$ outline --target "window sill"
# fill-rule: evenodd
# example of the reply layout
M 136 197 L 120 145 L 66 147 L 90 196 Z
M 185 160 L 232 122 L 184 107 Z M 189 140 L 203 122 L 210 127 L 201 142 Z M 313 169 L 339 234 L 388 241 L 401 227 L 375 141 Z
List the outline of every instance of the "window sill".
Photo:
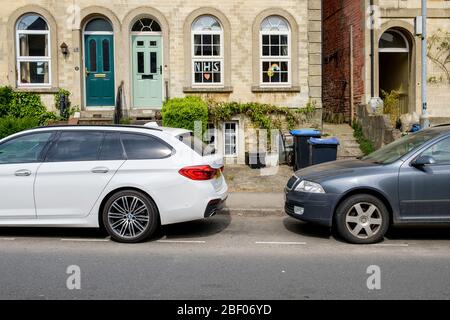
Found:
M 212 88 L 204 87 L 184 87 L 183 90 L 184 93 L 232 93 L 233 91 L 233 87 L 210 87 Z
M 16 92 L 25 92 L 43 94 L 54 94 L 59 92 L 59 88 L 49 87 L 17 87 L 13 90 Z
M 301 88 L 299 86 L 283 87 L 269 87 L 253 86 L 252 88 L 252 92 L 255 93 L 299 93 L 301 92 Z

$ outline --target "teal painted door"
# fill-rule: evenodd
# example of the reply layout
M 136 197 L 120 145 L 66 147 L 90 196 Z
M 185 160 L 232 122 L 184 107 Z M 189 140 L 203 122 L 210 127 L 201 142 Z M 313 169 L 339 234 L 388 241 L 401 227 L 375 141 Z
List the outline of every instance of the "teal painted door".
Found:
M 162 36 L 133 36 L 132 40 L 133 86 L 133 100 L 135 108 L 161 108 L 163 99 L 163 82 L 162 49 Z
M 115 105 L 114 63 L 114 54 L 113 35 L 85 35 L 85 45 L 86 89 L 86 103 L 87 107 L 97 107 L 108 106 L 110 107 Z

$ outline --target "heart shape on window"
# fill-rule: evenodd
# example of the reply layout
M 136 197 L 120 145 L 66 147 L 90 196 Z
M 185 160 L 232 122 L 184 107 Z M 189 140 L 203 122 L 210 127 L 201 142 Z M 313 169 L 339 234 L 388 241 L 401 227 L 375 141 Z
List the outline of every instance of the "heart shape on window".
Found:
M 204 77 L 208 82 L 211 78 L 211 74 L 207 73 L 206 74 L 205 72 Z

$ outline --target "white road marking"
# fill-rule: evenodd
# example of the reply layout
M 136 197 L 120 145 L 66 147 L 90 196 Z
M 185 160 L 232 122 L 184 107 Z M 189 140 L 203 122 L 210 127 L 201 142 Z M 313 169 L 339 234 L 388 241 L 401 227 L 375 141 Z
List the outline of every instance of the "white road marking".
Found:
M 262 245 L 305 245 L 308 243 L 304 242 L 255 242 L 255 244 Z
M 177 243 L 194 244 L 204 244 L 207 242 L 205 241 L 199 241 L 181 240 L 159 240 L 156 242 L 161 243 Z
M 61 239 L 61 241 L 66 242 L 108 242 L 111 240 L 109 239 Z
M 5 241 L 14 241 L 17 239 L 15 238 L 0 238 L 0 240 Z

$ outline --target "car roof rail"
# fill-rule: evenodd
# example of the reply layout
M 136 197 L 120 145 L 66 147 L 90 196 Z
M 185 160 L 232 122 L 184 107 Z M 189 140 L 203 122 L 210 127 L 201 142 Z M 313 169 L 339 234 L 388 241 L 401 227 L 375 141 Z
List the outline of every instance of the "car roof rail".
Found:
M 41 126 L 35 129 L 54 128 L 95 128 L 93 127 L 98 128 L 104 127 L 111 128 L 132 128 L 143 129 L 162 132 L 163 131 L 161 128 L 155 127 L 148 127 L 136 125 L 49 125 L 45 126 Z

